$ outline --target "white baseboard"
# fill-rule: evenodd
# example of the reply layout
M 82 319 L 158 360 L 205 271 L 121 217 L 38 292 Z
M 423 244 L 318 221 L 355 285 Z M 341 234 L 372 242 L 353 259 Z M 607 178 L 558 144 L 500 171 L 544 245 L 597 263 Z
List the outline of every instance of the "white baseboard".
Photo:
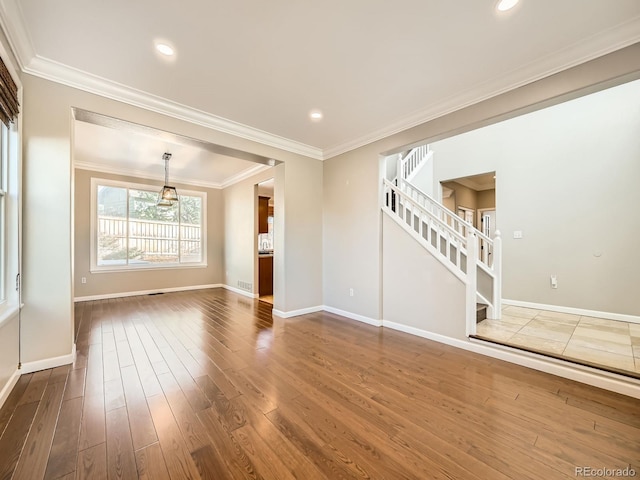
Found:
M 382 326 L 425 338 L 459 348 L 554 375 L 640 399 L 640 381 L 627 377 L 589 367 L 576 364 L 570 364 L 565 361 L 500 345 L 489 344 L 480 340 L 467 339 L 463 340 L 434 333 L 394 322 L 383 320 Z
M 275 309 L 272 310 L 272 314 L 281 318 L 289 318 L 301 315 L 323 311 L 339 315 L 347 318 L 378 327 L 382 325 L 381 321 L 361 315 L 324 305 L 321 305 L 297 310 L 287 311 L 287 312 Z
M 221 285 L 217 285 L 225 289 L 244 296 L 255 299 L 259 297 L 259 295 L 254 293 L 250 292 L 230 286 L 230 285 L 223 284 Z
M 382 326 L 382 321 L 361 315 L 331 307 L 326 305 L 321 308 L 325 311 L 352 319 L 361 322 L 378 327 Z
M 172 287 L 140 291 L 120 292 L 114 293 L 77 297 L 73 298 L 75 302 L 79 302 L 123 297 L 147 295 L 151 294 L 177 292 L 182 291 L 197 290 L 222 287 L 222 284 L 210 284 L 208 285 L 201 285 L 177 287 Z
M 306 314 L 318 312 L 323 310 L 323 306 L 312 306 L 314 307 L 309 307 L 301 309 L 293 310 L 287 312 L 275 309 L 272 310 L 272 314 L 281 318 L 288 318 Z
M 60 356 L 31 362 L 23 363 L 20 369 L 20 374 L 25 374 L 69 364 L 74 363 L 76 356 L 76 346 L 74 342 L 72 348 L 72 352 L 69 354 Z
M 540 310 L 546 310 L 555 312 L 572 314 L 621 321 L 640 324 L 640 316 L 590 310 L 571 307 L 567 307 L 514 300 L 507 299 L 503 299 L 502 302 L 505 305 L 509 305 L 535 309 Z
M 3 406 L 7 398 L 16 384 L 21 374 L 20 370 L 16 369 L 16 370 L 9 379 L 0 392 L 0 408 Z

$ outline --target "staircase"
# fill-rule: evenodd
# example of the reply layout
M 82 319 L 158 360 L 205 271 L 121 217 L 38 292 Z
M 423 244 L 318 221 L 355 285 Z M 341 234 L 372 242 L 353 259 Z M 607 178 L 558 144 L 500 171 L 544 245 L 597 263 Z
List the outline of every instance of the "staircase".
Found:
M 501 312 L 501 241 L 500 234 L 497 230 L 493 240 L 412 184 L 411 179 L 434 153 L 425 145 L 412 150 L 405 156 L 398 159 L 397 176 L 393 181 L 383 180 L 383 211 L 387 214 L 466 285 L 466 305 L 467 335 L 475 334 L 475 323 L 485 318 L 499 319 Z

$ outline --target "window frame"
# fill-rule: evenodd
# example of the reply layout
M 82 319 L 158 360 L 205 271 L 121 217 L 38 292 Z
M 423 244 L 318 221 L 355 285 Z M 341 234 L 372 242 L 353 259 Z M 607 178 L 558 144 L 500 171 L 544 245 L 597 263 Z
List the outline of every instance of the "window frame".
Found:
M 1 122 L 0 159 L 0 210 L 0 328 L 17 315 L 21 307 L 21 236 L 21 151 L 20 147 L 21 137 L 20 131 L 21 119 L 21 113 L 17 118 L 7 126 Z
M 175 269 L 205 268 L 208 266 L 207 259 L 207 192 L 182 189 L 179 189 L 179 195 L 200 197 L 202 202 L 201 221 L 201 262 L 153 264 L 98 265 L 98 234 L 97 230 L 98 220 L 98 207 L 97 194 L 99 186 L 122 188 L 127 188 L 127 245 L 128 247 L 129 217 L 129 189 L 151 192 L 155 192 L 161 188 L 160 186 L 122 181 L 96 177 L 91 177 L 90 228 L 90 273 L 109 273 L 131 271 L 145 271 Z M 180 257 L 180 245 L 177 253 Z M 177 241 L 180 242 L 180 236 Z
M 10 129 L 4 123 L 0 122 L 0 305 L 7 301 L 7 262 L 8 258 L 7 253 L 7 212 L 7 199 L 9 187 L 8 182 Z

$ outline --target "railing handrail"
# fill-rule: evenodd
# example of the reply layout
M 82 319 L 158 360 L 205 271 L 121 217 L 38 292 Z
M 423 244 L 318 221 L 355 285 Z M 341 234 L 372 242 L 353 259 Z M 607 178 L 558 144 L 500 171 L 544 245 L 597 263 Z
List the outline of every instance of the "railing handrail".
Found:
M 430 149 L 429 145 L 421 145 L 412 149 L 411 149 L 405 157 L 400 159 L 400 172 L 397 173 L 397 177 L 406 180 L 413 175 L 413 173 L 417 171 L 419 165 L 428 155 L 430 153 Z M 406 166 L 411 162 L 411 166 L 410 171 L 406 171 L 407 167 Z
M 194 227 L 201 228 L 201 224 L 194 224 L 183 222 L 178 223 L 174 222 L 169 222 L 156 220 L 144 219 L 139 219 L 118 217 L 103 215 L 98 215 L 98 220 L 115 221 L 120 221 L 132 223 L 132 222 L 141 223 L 153 224 L 166 225 L 181 226 L 186 227 Z
M 423 213 L 428 215 L 433 219 L 446 230 L 460 240 L 462 244 L 466 246 L 466 237 L 458 232 L 453 228 L 437 216 L 421 205 L 404 192 L 401 191 L 399 187 L 395 185 L 387 179 L 384 179 L 384 183 L 393 190 L 400 196 L 414 205 Z
M 405 185 L 409 188 L 415 191 L 426 199 L 432 204 L 436 206 L 440 209 L 445 213 L 453 218 L 458 222 L 467 228 L 475 231 L 475 234 L 480 238 L 484 240 L 490 245 L 493 243 L 493 240 L 488 236 L 468 222 L 446 207 L 438 202 L 430 196 L 414 185 L 410 183 L 405 181 Z
M 487 312 L 488 318 L 500 318 L 502 301 L 502 243 L 499 231 L 495 231 L 494 240 L 410 182 L 413 177 L 433 152 L 428 145 L 422 145 L 411 150 L 404 159 L 400 154 L 397 159 L 397 176 L 392 182 L 383 177 L 383 189 L 387 204 L 382 207 L 393 219 L 415 238 L 455 275 L 466 284 L 466 329 L 467 335 L 475 333 L 476 315 L 476 303 L 478 299 L 488 305 Z M 477 277 L 480 271 L 489 276 L 492 286 L 489 300 L 480 291 Z M 466 257 L 466 268 L 462 267 L 462 254 Z M 436 235 L 435 245 L 432 235 Z

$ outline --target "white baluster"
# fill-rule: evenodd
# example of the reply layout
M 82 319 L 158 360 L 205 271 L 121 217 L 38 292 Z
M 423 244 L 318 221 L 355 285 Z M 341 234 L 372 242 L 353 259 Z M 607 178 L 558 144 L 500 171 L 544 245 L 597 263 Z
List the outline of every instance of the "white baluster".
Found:
M 476 331 L 476 309 L 477 287 L 477 239 L 474 231 L 469 229 L 467 233 L 467 267 L 466 278 L 467 282 L 466 289 L 466 335 L 474 335 Z
M 502 289 L 502 242 L 500 230 L 496 230 L 493 238 L 492 267 L 494 275 L 493 294 L 493 310 L 491 318 L 496 319 L 501 319 Z

